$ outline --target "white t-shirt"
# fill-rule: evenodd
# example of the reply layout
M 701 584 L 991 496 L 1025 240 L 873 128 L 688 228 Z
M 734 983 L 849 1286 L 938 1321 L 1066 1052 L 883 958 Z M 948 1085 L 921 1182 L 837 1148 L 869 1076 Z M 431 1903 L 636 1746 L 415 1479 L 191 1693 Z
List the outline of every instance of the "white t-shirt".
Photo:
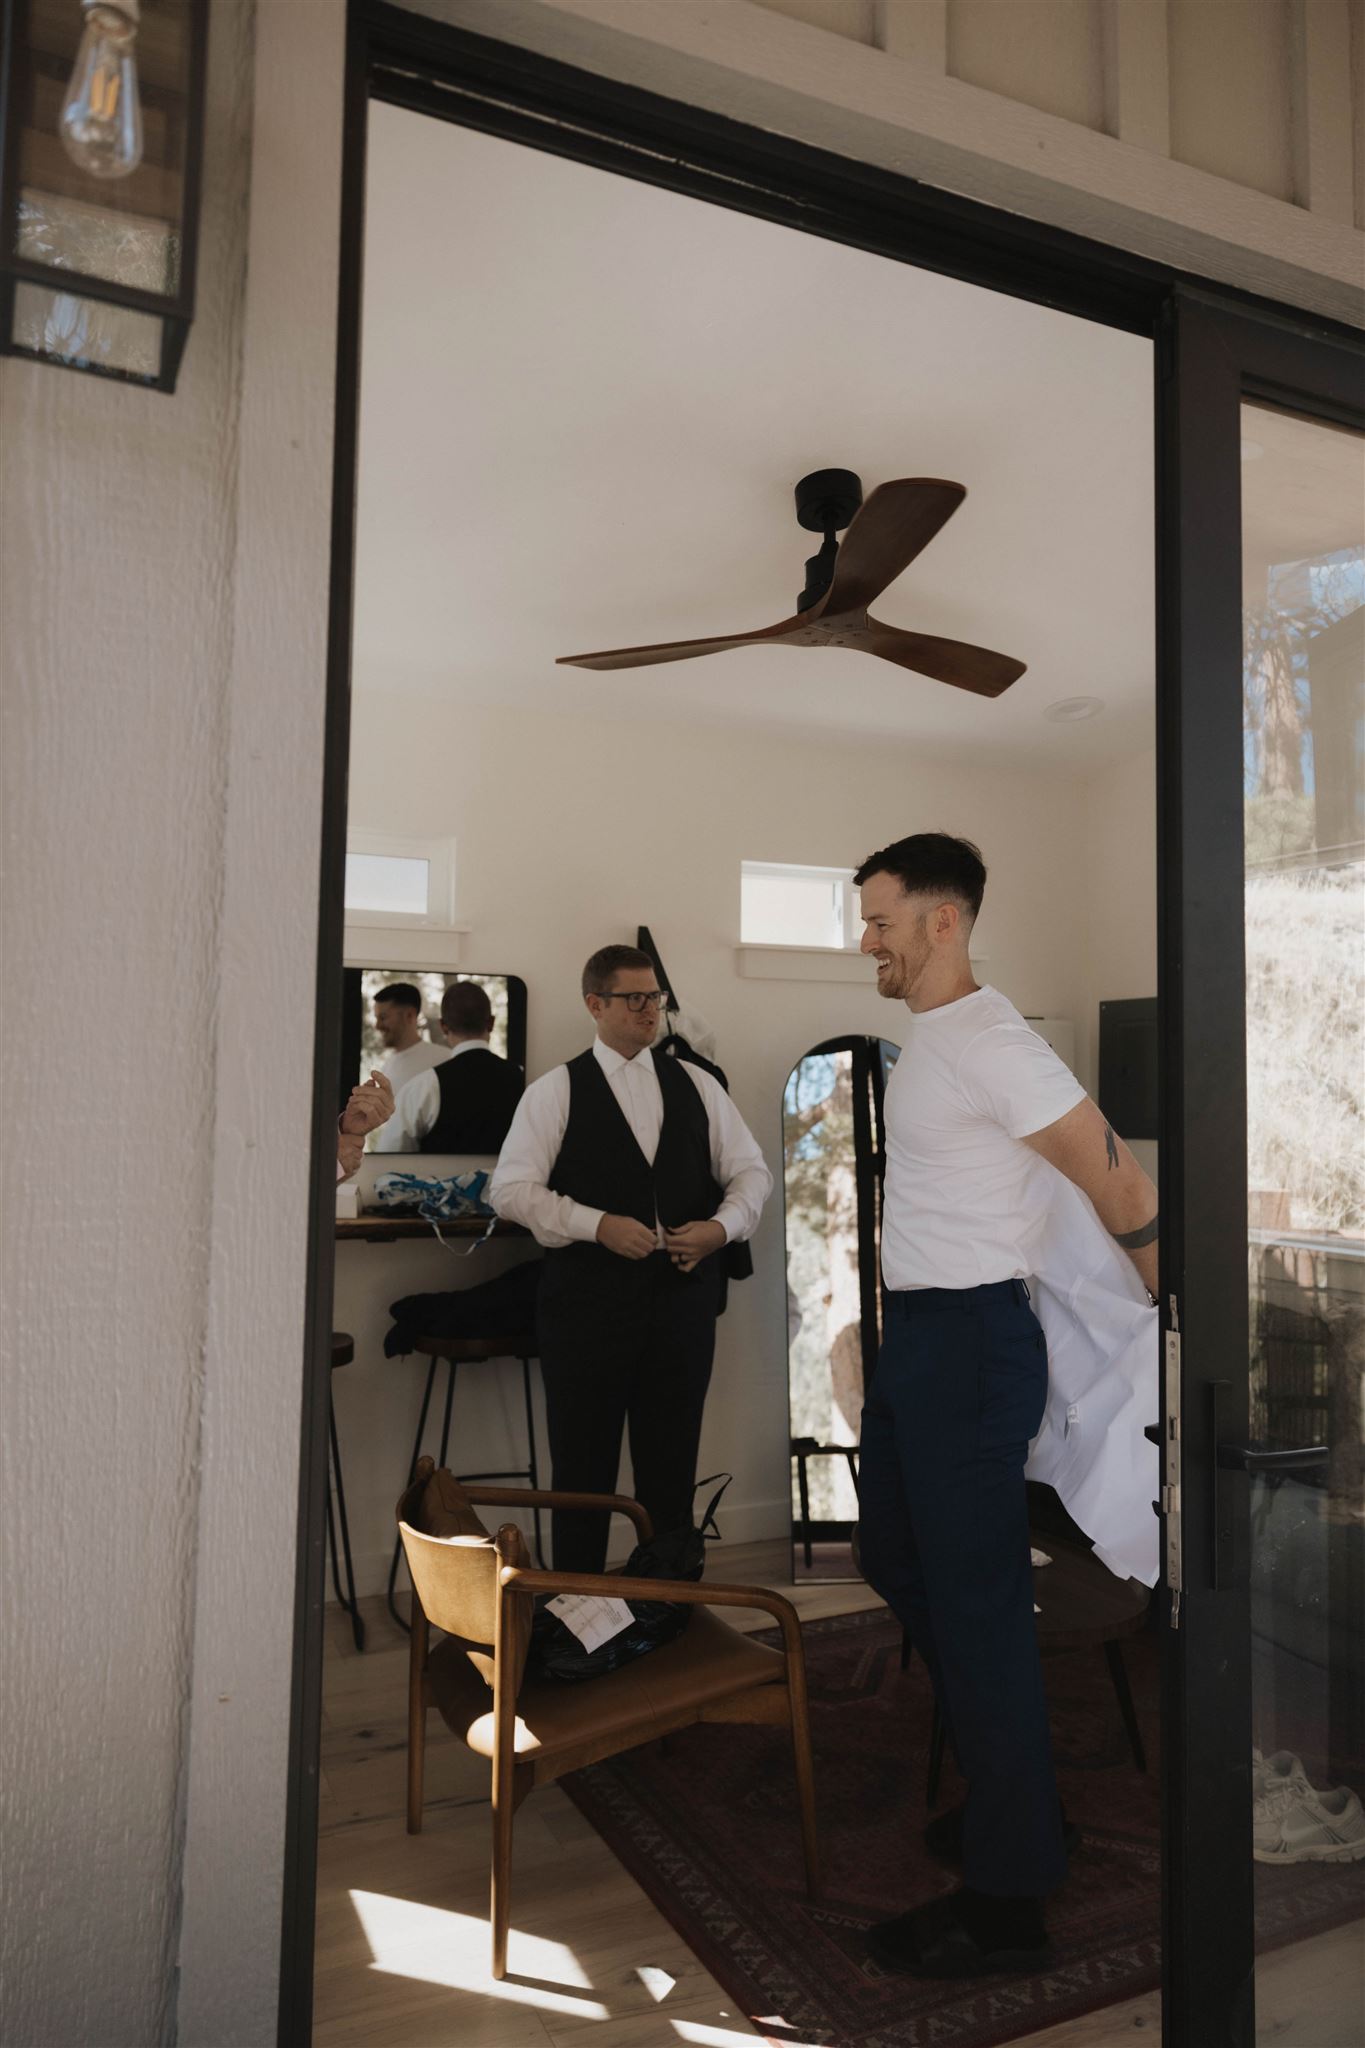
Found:
M 382 1071 L 388 1079 L 396 1097 L 401 1088 L 419 1075 L 442 1064 L 451 1057 L 451 1048 L 446 1045 L 437 1046 L 426 1039 L 402 1051 L 391 1054 L 385 1062 Z
M 1085 1091 L 1059 1057 L 999 992 L 987 985 L 952 1003 L 907 1017 L 905 1045 L 888 1082 L 885 1104 L 887 1158 L 882 1231 L 882 1272 L 888 1289 L 966 1288 L 1029 1275 L 1028 1242 L 1048 1208 L 1054 1169 L 1020 1141 L 1058 1120 L 1085 1098 Z

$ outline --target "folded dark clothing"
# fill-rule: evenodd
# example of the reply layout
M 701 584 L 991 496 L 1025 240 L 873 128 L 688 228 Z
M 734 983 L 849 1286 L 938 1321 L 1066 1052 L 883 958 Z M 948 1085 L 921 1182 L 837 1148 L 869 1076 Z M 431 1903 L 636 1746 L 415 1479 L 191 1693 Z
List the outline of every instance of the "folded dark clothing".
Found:
M 473 1337 L 494 1336 L 519 1340 L 530 1352 L 535 1350 L 535 1306 L 542 1261 L 538 1259 L 521 1262 L 484 1283 L 463 1290 L 411 1295 L 389 1305 L 394 1322 L 383 1343 L 386 1357 L 408 1354 L 416 1337 Z

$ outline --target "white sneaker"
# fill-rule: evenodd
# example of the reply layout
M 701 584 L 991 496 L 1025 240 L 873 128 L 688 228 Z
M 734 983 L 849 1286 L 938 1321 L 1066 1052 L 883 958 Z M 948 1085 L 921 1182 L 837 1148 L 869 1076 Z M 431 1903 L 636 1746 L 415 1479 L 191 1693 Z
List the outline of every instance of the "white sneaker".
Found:
M 1253 1748 L 1253 1820 L 1259 1819 L 1263 1813 L 1278 1812 L 1287 1801 L 1295 1801 L 1313 1792 L 1299 1757 L 1282 1749 L 1265 1758 L 1257 1749 Z
M 1330 1862 L 1345 1863 L 1365 1857 L 1365 1812 L 1357 1795 L 1347 1787 L 1340 1787 L 1320 1794 L 1310 1788 L 1302 1799 L 1279 1799 L 1273 1809 L 1258 1803 L 1253 1816 L 1253 1856 L 1260 1863 Z

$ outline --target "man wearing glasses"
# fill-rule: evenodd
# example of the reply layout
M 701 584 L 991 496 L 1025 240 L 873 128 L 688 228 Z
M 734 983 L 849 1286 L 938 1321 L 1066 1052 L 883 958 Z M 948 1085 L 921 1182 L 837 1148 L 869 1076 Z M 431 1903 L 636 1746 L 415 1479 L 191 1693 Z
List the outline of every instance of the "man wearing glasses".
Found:
M 664 998 L 647 953 L 615 944 L 595 952 L 583 971 L 582 992 L 598 1033 L 591 1048 L 533 1083 L 522 1096 L 488 1192 L 496 1213 L 527 1227 L 546 1250 L 537 1315 L 555 1488 L 602 1493 L 615 1491 L 623 1431 L 628 1425 L 635 1492 L 659 1532 L 687 1524 L 691 1516 L 703 1408 L 712 1366 L 725 1244 L 753 1234 L 773 1180 L 754 1139 L 721 1084 L 693 1064 L 651 1054 Z M 553 1517 L 554 1565 L 559 1570 L 597 1572 L 605 1567 L 608 1516 L 558 1510 Z

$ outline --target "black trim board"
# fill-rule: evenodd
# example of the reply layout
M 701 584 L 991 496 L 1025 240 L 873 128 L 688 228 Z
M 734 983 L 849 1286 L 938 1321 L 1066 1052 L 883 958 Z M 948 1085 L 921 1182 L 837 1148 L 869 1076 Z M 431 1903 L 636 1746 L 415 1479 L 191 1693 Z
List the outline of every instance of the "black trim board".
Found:
M 1246 1476 L 1224 1473 L 1215 1494 L 1215 1444 L 1248 1439 L 1249 1343 L 1245 1235 L 1247 1222 L 1240 408 L 1245 399 L 1265 399 L 1327 421 L 1365 429 L 1365 360 L 1359 336 L 1342 345 L 1283 321 L 1254 321 L 1212 294 L 1176 289 L 1163 316 L 1158 352 L 1158 938 L 1162 1072 L 1161 1194 L 1163 1320 L 1179 1306 L 1184 1554 L 1181 1626 L 1163 1637 L 1163 1927 L 1165 2048 L 1250 2048 L 1255 2036 L 1252 1931 L 1250 1610 Z M 1215 1498 L 1238 1555 L 1223 1584 L 1215 1585 Z
M 311 2037 L 325 1585 L 325 1527 L 329 1487 L 330 1341 L 335 1259 L 336 1110 L 340 1051 L 336 1022 L 341 1006 L 350 722 L 350 657 L 353 599 L 368 94 L 364 37 L 359 16 L 350 14 L 344 97 L 326 706 L 323 748 L 319 916 L 314 1044 L 313 1145 L 302 1388 L 293 1660 L 282 1904 L 277 2048 L 305 2048 Z

